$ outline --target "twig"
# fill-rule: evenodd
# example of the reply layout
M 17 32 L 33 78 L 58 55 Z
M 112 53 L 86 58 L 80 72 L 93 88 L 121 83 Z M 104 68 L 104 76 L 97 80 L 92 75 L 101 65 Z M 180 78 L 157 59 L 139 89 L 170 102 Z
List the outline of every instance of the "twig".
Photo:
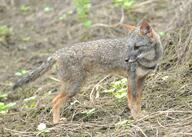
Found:
M 47 84 L 43 86 L 38 88 L 35 92 L 35 94 L 39 93 L 39 92 L 47 90 L 47 89 L 59 86 L 59 84 L 58 83 L 54 84 L 52 83 L 48 83 L 50 84 Z
M 147 137 L 147 136 L 143 130 L 138 126 L 134 125 L 130 125 L 140 130 L 142 134 L 146 137 Z
M 177 133 L 173 133 L 170 135 L 190 135 L 191 137 L 192 133 L 189 133 L 179 132 Z
M 61 82 L 62 81 L 54 77 L 50 76 L 47 78 L 51 78 L 49 79 L 53 80 L 57 82 Z
M 125 17 L 124 13 L 124 9 L 122 7 L 121 9 L 121 18 L 119 24 L 123 24 Z
M 29 132 L 23 131 L 19 131 L 11 129 L 9 129 L 5 127 L 4 130 L 6 130 L 14 133 L 17 134 L 18 134 L 23 136 L 25 136 L 24 135 L 24 134 L 28 134 L 28 135 L 25 135 L 26 136 L 30 136 L 29 135 L 30 134 L 35 134 L 35 132 Z
M 96 88 L 106 79 L 111 75 L 108 75 L 106 76 L 97 83 L 92 89 L 90 95 L 90 99 L 93 104 L 94 100 L 93 94 Z
M 159 111 L 155 112 L 150 115 L 147 115 L 137 120 L 136 122 L 142 121 L 148 119 L 150 119 L 163 114 L 174 113 L 192 113 L 192 111 L 180 111 L 179 110 L 177 111 L 172 110 L 174 111 L 171 110 L 167 110 L 165 111 Z
M 171 111 L 173 110 L 168 110 L 166 111 L 158 111 L 157 113 L 163 114 L 164 113 L 192 113 L 192 111 L 182 111 L 178 110 L 174 111 L 175 110 Z
M 157 122 L 161 127 L 165 128 L 165 126 L 164 126 L 160 123 L 158 119 L 157 118 Z

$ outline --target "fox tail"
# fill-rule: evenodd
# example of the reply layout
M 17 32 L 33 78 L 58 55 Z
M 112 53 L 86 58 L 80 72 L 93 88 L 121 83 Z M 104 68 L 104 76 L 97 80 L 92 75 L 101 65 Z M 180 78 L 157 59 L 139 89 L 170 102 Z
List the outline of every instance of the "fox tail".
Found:
M 22 86 L 23 85 L 35 80 L 47 72 L 53 65 L 53 63 L 54 65 L 56 61 L 55 58 L 51 57 L 50 57 L 45 61 L 47 62 L 45 62 L 40 66 L 32 71 L 27 75 L 15 82 L 15 83 L 12 88 L 13 88 L 13 90 L 17 88 Z

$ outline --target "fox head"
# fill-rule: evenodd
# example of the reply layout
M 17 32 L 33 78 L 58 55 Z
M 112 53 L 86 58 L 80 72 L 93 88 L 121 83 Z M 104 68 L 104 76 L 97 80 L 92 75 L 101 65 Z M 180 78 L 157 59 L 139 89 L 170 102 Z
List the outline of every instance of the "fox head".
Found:
M 149 45 L 153 43 L 162 44 L 160 43 L 160 39 L 159 35 L 158 35 L 147 21 L 143 21 L 140 23 L 136 27 L 132 27 L 131 30 L 130 36 L 128 41 L 130 45 L 134 44 L 136 46 L 145 46 Z

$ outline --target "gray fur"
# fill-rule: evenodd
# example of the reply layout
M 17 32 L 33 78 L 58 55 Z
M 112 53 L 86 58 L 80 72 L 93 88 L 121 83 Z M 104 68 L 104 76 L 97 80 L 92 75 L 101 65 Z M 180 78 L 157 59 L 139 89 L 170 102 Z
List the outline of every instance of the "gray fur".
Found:
M 104 74 L 113 73 L 127 77 L 127 64 L 125 61 L 128 55 L 128 44 L 134 44 L 137 46 L 142 47 L 149 46 L 153 45 L 151 40 L 149 37 L 140 35 L 139 32 L 139 26 L 135 31 L 131 32 L 133 34 L 127 36 L 123 38 L 111 39 L 104 39 L 87 42 L 78 43 L 73 45 L 74 46 L 64 48 L 57 51 L 51 56 L 49 60 L 20 80 L 14 85 L 14 89 L 32 81 L 36 79 L 50 69 L 52 65 L 56 62 L 58 66 L 58 74 L 63 84 L 63 89 L 62 90 L 66 92 L 71 96 L 75 95 L 77 91 L 79 91 L 87 77 L 91 75 L 100 73 Z M 155 48 L 151 48 L 143 51 L 137 56 L 142 56 L 142 58 L 137 59 L 146 66 L 156 63 L 159 59 L 161 55 L 161 44 L 158 36 L 153 43 L 155 42 Z M 141 66 L 142 73 L 138 72 L 138 75 L 144 76 L 149 73 L 150 70 L 144 70 Z M 151 57 L 147 58 L 147 54 L 150 54 Z

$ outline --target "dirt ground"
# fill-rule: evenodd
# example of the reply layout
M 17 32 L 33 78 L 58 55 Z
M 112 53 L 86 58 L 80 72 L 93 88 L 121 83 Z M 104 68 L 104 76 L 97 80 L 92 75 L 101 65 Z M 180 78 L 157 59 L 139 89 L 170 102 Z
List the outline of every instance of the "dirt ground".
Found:
M 9 94 L 6 99 L 0 100 L 7 103 L 12 102 L 18 103 L 5 114 L 0 114 L 0 136 L 5 137 L 14 136 L 18 137 L 25 136 L 29 137 L 34 136 L 50 137 L 54 136 L 81 137 L 143 137 L 187 137 L 192 136 L 192 34 L 192 0 L 137 0 L 133 7 L 126 11 L 122 11 L 120 7 L 115 7 L 111 0 L 92 0 L 92 6 L 90 10 L 89 17 L 93 24 L 90 28 L 86 28 L 78 19 L 71 0 L 59 0 L 55 1 L 47 0 L 7 0 L 0 0 L 0 25 L 6 25 L 11 28 L 11 32 L 0 39 L 0 92 Z M 144 19 L 149 20 L 151 24 L 160 35 L 165 49 L 164 55 L 157 70 L 153 72 L 148 76 L 143 94 L 142 108 L 144 116 L 136 121 L 131 118 L 129 112 L 124 111 L 127 105 L 127 99 L 123 98 L 120 100 L 104 92 L 111 82 L 121 78 L 120 76 L 96 76 L 92 77 L 82 91 L 63 107 L 62 112 L 62 117 L 66 117 L 67 121 L 63 120 L 59 125 L 52 125 L 51 102 L 52 98 L 56 95 L 58 87 L 57 77 L 55 68 L 50 72 L 34 82 L 15 91 L 10 90 L 13 82 L 21 77 L 16 72 L 23 70 L 29 71 L 38 66 L 51 54 L 58 49 L 66 46 L 70 46 L 74 43 L 104 38 L 111 38 L 125 36 L 127 31 L 119 27 L 114 28 L 110 26 L 119 23 L 122 18 L 124 23 L 135 24 Z M 37 126 L 41 123 L 45 123 L 47 127 L 45 131 L 38 131 Z M 21 8 L 22 3 L 30 6 L 30 9 Z M 94 101 L 90 100 L 90 93 L 93 93 Z M 29 101 L 25 101 L 31 97 L 36 97 Z

